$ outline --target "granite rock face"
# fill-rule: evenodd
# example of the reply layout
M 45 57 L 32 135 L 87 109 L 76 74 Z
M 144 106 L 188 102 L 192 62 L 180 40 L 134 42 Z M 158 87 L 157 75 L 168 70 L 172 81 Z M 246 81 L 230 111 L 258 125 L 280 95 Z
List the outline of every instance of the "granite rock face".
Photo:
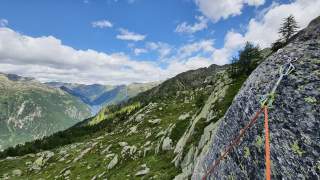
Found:
M 301 31 L 291 39 L 291 42 L 284 48 L 273 54 L 260 64 L 247 80 L 235 98 L 232 104 L 218 126 L 216 133 L 212 138 L 210 147 L 205 156 L 197 163 L 193 173 L 192 179 L 201 179 L 208 170 L 212 164 L 220 155 L 231 141 L 248 122 L 260 107 L 259 101 L 262 96 L 270 92 L 279 76 L 278 71 L 280 66 L 284 64 L 291 58 L 292 62 L 296 69 L 288 76 L 283 79 L 276 92 L 276 97 L 272 107 L 269 111 L 269 124 L 271 149 L 272 179 L 320 179 L 320 104 L 320 16 L 310 23 L 308 27 Z M 264 140 L 263 113 L 261 114 L 257 122 L 246 134 L 242 139 L 239 144 L 219 165 L 214 172 L 209 174 L 208 179 L 263 179 L 265 175 Z

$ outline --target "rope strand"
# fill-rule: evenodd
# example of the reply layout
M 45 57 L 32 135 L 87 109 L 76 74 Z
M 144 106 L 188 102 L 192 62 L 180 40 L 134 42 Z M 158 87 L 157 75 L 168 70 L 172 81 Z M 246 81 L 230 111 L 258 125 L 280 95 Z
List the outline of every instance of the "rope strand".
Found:
M 268 118 L 268 106 L 264 106 L 264 116 L 265 120 L 264 124 L 265 134 L 265 157 L 266 173 L 266 180 L 270 180 L 271 178 L 271 169 L 270 154 L 270 150 L 269 135 Z
M 239 135 L 231 141 L 231 143 L 226 149 L 222 155 L 218 158 L 207 172 L 203 177 L 202 180 L 206 180 L 209 174 L 211 174 L 224 158 L 230 153 L 233 148 L 234 147 L 239 144 L 241 138 L 245 133 L 257 120 L 259 116 L 263 110 L 263 108 L 262 108 L 258 111 L 257 111 L 255 115 L 246 126 L 242 129 L 240 131 Z

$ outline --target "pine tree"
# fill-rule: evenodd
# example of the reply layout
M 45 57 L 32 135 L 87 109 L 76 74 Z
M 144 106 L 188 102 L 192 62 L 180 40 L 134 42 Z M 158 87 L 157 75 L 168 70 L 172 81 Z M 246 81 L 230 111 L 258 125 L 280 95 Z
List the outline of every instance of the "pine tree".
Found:
M 231 63 L 228 70 L 229 70 L 229 75 L 230 73 L 231 77 L 233 77 L 237 76 L 238 70 L 238 61 L 239 59 L 235 57 L 233 57 L 231 61 Z
M 283 22 L 281 28 L 279 30 L 280 35 L 281 33 L 282 38 L 286 44 L 290 38 L 296 33 L 298 28 L 299 28 L 295 19 L 293 15 L 291 15 L 289 16 L 288 17 L 283 19 Z
M 244 49 L 239 52 L 239 59 L 238 61 L 240 73 L 241 72 L 247 75 L 249 75 L 250 74 L 252 70 L 254 70 L 256 66 L 258 61 L 261 60 L 262 56 L 260 52 L 260 51 L 259 47 L 249 42 L 246 42 Z

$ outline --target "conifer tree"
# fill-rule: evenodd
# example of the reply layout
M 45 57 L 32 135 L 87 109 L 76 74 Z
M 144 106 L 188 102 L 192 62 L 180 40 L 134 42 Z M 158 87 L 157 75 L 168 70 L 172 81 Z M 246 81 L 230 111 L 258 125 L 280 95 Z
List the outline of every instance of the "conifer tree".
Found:
M 288 18 L 283 19 L 283 21 L 282 25 L 279 30 L 278 32 L 281 34 L 282 38 L 286 44 L 290 38 L 296 33 L 298 28 L 299 28 L 295 19 L 293 15 L 291 15 L 287 17 Z

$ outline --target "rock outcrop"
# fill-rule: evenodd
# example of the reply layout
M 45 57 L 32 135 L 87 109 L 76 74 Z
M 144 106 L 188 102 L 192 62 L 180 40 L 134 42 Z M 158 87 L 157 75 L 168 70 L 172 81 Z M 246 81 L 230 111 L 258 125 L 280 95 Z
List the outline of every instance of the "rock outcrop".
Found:
M 193 173 L 193 179 L 201 179 L 215 160 L 219 157 L 221 153 L 230 142 L 248 122 L 253 115 L 260 107 L 259 99 L 264 95 L 270 92 L 279 76 L 278 73 L 279 67 L 291 59 L 295 69 L 290 75 L 283 79 L 277 90 L 275 100 L 272 107 L 269 111 L 269 122 L 271 145 L 272 179 L 320 179 L 319 161 L 320 149 L 319 136 L 320 120 L 320 108 L 319 104 L 320 98 L 320 16 L 317 19 L 313 20 L 307 28 L 301 31 L 291 39 L 291 42 L 285 47 L 272 55 L 259 65 L 255 71 L 251 74 L 238 94 L 222 120 L 215 135 L 211 141 L 209 149 L 197 164 Z M 217 168 L 209 175 L 208 179 L 263 179 L 265 175 L 264 142 L 263 116 L 261 115 L 257 122 L 245 135 L 241 142 Z
M 107 167 L 107 169 L 111 169 L 115 167 L 117 165 L 118 161 L 118 155 L 115 155 L 114 157 L 110 162 Z

